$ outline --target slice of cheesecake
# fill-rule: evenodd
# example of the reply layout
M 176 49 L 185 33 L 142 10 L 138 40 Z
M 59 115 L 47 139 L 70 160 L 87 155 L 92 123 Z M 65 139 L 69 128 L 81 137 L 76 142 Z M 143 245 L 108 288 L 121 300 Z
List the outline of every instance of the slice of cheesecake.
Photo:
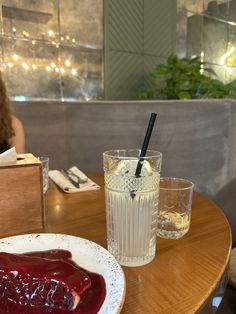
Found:
M 70 251 L 62 249 L 49 249 L 51 250 L 37 251 L 33 251 L 24 253 L 18 255 L 28 256 L 41 257 L 41 258 L 61 260 L 68 261 L 71 259 L 72 259 L 72 255 Z
M 29 256 L 18 254 L 13 254 L 2 252 L 0 252 L 0 299 L 4 299 L 23 306 L 42 307 L 47 307 L 53 309 L 69 310 L 72 311 L 75 309 L 91 287 L 91 280 L 87 274 L 70 263 L 63 260 L 42 258 L 42 257 Z

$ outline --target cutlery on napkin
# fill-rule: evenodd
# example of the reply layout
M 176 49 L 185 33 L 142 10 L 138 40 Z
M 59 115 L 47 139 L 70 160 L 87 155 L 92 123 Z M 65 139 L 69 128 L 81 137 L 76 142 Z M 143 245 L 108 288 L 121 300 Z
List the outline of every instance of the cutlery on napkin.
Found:
M 75 176 L 72 174 L 65 170 L 61 170 L 61 172 L 67 180 L 68 179 L 75 187 L 80 188 L 80 179 L 76 176 Z
M 15 147 L 13 147 L 4 152 L 0 154 L 0 164 L 4 164 L 15 163 L 17 160 L 17 155 Z
M 73 167 L 67 170 L 60 171 L 58 170 L 50 170 L 49 172 L 49 176 L 64 192 L 69 193 L 83 192 L 84 191 L 96 190 L 100 188 L 100 186 L 98 185 L 85 175 L 78 167 L 74 166 Z

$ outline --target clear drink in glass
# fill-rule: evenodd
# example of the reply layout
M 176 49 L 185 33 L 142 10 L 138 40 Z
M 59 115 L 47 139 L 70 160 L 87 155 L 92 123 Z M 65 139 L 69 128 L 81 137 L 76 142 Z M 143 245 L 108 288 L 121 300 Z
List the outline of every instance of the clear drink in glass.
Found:
M 108 250 L 113 254 L 121 265 L 130 266 L 140 266 L 148 263 L 155 257 L 156 249 L 156 240 L 157 212 L 159 192 L 159 186 L 161 163 L 161 153 L 154 151 L 148 151 L 142 162 L 142 166 L 140 176 L 136 177 L 135 172 L 139 158 L 140 150 L 115 150 L 103 153 L 105 178 L 106 209 Z

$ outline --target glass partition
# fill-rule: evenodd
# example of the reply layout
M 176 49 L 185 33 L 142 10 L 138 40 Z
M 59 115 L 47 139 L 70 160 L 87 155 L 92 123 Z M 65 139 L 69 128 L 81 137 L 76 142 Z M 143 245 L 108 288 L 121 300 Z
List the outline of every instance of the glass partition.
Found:
M 97 99 L 103 96 L 103 15 L 102 0 L 0 0 L 0 24 L 1 28 L 0 37 L 0 64 L 11 98 L 15 100 L 38 100 L 42 99 L 57 100 L 84 100 Z
M 212 67 L 216 74 L 218 79 L 225 83 L 234 80 L 236 77 L 236 22 L 236 0 L 200 0 L 196 1 L 192 0 L 178 0 L 177 29 L 177 44 L 176 46 L 177 54 L 182 57 L 186 56 L 189 57 L 196 55 L 201 56 L 202 60 Z

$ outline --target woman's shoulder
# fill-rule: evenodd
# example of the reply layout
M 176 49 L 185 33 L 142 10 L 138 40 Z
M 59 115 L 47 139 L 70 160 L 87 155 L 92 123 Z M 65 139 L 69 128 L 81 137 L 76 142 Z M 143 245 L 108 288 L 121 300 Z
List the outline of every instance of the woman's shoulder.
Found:
M 25 141 L 24 128 L 22 123 L 19 118 L 18 118 L 14 115 L 11 116 L 12 120 L 12 127 L 14 131 L 15 134 L 14 135 L 10 140 L 9 142 L 11 146 L 15 146 L 16 148 L 17 153 L 24 153 L 25 149 Z
M 23 129 L 23 125 L 20 119 L 14 115 L 11 116 L 12 120 L 12 126 L 14 130 L 15 131 L 19 129 Z

